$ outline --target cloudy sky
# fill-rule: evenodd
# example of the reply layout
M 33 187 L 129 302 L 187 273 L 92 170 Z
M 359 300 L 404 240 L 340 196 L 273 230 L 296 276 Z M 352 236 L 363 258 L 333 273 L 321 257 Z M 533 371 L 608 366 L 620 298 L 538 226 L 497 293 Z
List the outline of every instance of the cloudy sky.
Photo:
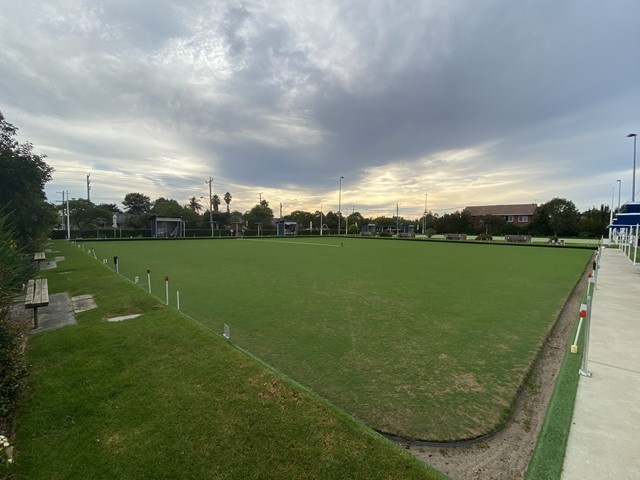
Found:
M 342 205 L 369 215 L 394 214 L 397 201 L 402 216 L 419 217 L 427 198 L 429 211 L 442 214 L 470 205 L 545 202 L 556 196 L 572 199 L 581 210 L 618 199 L 617 179 L 621 179 L 621 202 L 631 198 L 633 142 L 626 134 L 640 131 L 640 3 L 636 0 L 385 0 L 267 0 L 261 1 L 183 0 L 0 0 L 0 110 L 19 130 L 19 141 L 31 141 L 56 170 L 46 192 L 51 201 L 60 201 L 62 190 L 77 198 L 86 198 L 86 175 L 91 174 L 91 201 L 120 203 L 127 192 L 143 192 L 153 199 L 162 196 L 185 203 L 190 196 L 208 196 L 207 178 L 212 177 L 214 194 L 233 193 L 232 209 L 247 211 L 262 197 L 286 212 L 293 210 L 337 210 L 342 178 Z

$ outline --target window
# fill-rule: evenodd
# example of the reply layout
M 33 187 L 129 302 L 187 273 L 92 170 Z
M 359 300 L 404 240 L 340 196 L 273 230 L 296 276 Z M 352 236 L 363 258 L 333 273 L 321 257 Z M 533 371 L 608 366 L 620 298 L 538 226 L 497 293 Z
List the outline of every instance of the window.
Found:
M 512 215 L 509 215 L 505 216 L 506 223 L 507 222 L 513 222 L 513 217 Z
M 529 221 L 529 216 L 527 215 L 522 215 L 518 216 L 518 222 L 520 223 L 524 223 Z

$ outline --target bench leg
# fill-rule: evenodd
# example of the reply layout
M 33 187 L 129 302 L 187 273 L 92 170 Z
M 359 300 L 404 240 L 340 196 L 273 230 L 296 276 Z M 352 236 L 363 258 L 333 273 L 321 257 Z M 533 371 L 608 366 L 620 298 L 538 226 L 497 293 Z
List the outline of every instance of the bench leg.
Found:
M 38 327 L 38 307 L 35 307 L 34 310 L 33 318 L 34 320 L 34 329 L 37 329 Z

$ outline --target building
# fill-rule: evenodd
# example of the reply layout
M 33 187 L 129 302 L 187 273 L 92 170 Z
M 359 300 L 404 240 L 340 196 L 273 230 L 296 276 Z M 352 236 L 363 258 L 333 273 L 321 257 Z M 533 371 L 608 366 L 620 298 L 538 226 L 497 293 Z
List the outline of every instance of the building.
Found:
M 507 223 L 511 223 L 518 226 L 523 226 L 527 225 L 532 221 L 537 205 L 535 204 L 513 204 L 509 205 L 497 205 L 475 206 L 468 206 L 463 211 L 470 215 L 474 223 L 483 217 L 488 216 L 495 216 L 502 217 Z

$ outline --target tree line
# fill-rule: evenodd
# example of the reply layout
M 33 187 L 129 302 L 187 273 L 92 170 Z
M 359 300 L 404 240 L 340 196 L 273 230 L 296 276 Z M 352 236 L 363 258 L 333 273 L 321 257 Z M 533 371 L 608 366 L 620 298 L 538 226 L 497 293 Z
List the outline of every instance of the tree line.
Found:
M 562 198 L 555 198 L 538 206 L 532 220 L 528 225 L 520 226 L 507 221 L 504 217 L 487 215 L 479 218 L 472 218 L 464 209 L 441 215 L 430 212 L 425 217 L 409 218 L 398 216 L 365 216 L 360 211 L 328 212 L 296 210 L 282 216 L 283 221 L 297 221 L 300 232 L 318 233 L 322 223 L 323 227 L 332 233 L 337 233 L 339 221 L 341 232 L 359 233 L 364 225 L 375 224 L 378 232 L 385 231 L 394 233 L 404 225 L 413 225 L 415 233 L 423 233 L 425 226 L 427 235 L 450 233 L 463 233 L 472 235 L 485 234 L 496 236 L 521 234 L 525 235 L 555 237 L 598 237 L 605 234 L 610 217 L 609 205 L 602 205 L 580 212 L 572 201 Z M 209 229 L 212 221 L 216 229 L 230 229 L 240 222 L 244 229 L 255 230 L 259 223 L 264 234 L 275 229 L 274 222 L 281 217 L 275 214 L 268 201 L 264 199 L 245 212 L 230 209 L 232 195 L 227 191 L 221 199 L 218 195 L 213 195 L 210 202 L 205 198 L 191 197 L 186 205 L 181 205 L 177 200 L 161 197 L 153 201 L 145 194 L 135 192 L 125 195 L 122 205 L 126 214 L 124 226 L 135 229 L 147 229 L 152 215 L 180 217 L 185 221 L 188 229 Z M 69 201 L 71 225 L 76 229 L 110 228 L 113 213 L 123 213 L 115 204 L 93 205 L 85 199 Z M 219 208 L 223 200 L 226 205 L 226 210 Z

